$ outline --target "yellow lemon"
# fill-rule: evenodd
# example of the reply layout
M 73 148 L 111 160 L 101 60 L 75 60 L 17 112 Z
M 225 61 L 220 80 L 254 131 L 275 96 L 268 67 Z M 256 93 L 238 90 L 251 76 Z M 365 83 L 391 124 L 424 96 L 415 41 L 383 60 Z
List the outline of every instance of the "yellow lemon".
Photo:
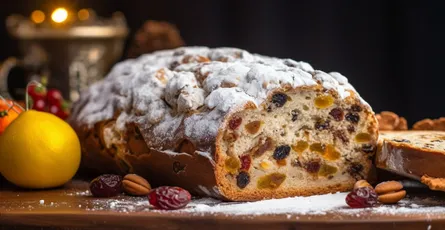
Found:
M 75 132 L 66 122 L 55 116 L 49 113 L 41 112 L 30 110 L 20 114 L 18 118 L 12 122 L 0 137 L 0 172 L 7 180 L 18 186 L 26 188 L 48 188 L 60 186 L 69 181 L 74 175 L 78 169 L 81 157 L 81 149 L 79 140 Z

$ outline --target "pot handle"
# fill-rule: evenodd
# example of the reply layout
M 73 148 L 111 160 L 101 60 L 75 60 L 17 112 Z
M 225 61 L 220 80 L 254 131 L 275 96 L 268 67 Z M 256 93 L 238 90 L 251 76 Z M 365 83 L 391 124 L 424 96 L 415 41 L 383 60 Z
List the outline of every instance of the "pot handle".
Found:
M 13 68 L 19 65 L 21 63 L 20 62 L 17 58 L 13 57 L 8 57 L 4 62 L 0 64 L 0 95 L 3 95 L 3 97 L 10 98 L 11 98 L 11 93 L 9 92 L 8 85 L 8 77 L 11 70 Z

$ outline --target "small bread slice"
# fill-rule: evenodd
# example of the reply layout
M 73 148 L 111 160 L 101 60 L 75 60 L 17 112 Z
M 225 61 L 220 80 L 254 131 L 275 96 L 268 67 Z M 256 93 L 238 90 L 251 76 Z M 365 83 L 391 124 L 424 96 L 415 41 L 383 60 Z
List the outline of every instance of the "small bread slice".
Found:
M 421 181 L 421 177 L 438 178 L 445 178 L 445 132 L 441 131 L 381 131 L 379 137 L 378 150 L 376 156 L 375 163 L 377 167 L 397 174 Z

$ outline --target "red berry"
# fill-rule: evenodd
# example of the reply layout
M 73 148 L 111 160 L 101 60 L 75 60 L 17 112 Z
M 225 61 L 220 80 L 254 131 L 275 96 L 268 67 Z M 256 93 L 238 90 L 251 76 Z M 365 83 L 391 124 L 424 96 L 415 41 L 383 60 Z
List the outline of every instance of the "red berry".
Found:
M 116 196 L 123 192 L 122 179 L 122 177 L 118 175 L 109 174 L 105 174 L 93 179 L 90 183 L 90 184 L 89 188 L 94 197 L 109 197 Z
M 248 171 L 250 167 L 251 163 L 251 159 L 250 155 L 244 155 L 240 157 L 241 165 L 241 166 L 240 170 L 244 170 Z
M 238 117 L 239 116 L 234 116 L 229 122 L 229 128 L 233 130 L 234 130 L 239 127 L 239 126 L 242 122 L 242 118 Z
M 45 111 L 46 107 L 46 104 L 44 99 L 39 99 L 37 100 L 33 100 L 33 104 L 32 109 L 39 111 Z
M 355 208 L 362 208 L 371 207 L 377 204 L 378 200 L 378 197 L 374 189 L 370 187 L 361 187 L 356 189 L 355 189 L 346 196 L 346 202 L 350 207 Z
M 186 190 L 179 187 L 162 186 L 155 189 L 150 192 L 148 196 L 149 202 L 153 206 L 158 209 L 167 210 L 172 210 L 179 209 L 184 207 L 191 201 L 191 197 L 190 193 Z
M 27 92 L 30 97 L 35 101 L 40 100 L 45 100 L 45 99 L 47 95 L 47 91 L 45 87 L 43 86 L 34 85 L 30 85 L 27 89 Z
M 63 98 L 60 91 L 56 89 L 49 89 L 47 95 L 47 101 L 49 105 L 53 105 L 60 106 L 62 104 L 63 100 Z

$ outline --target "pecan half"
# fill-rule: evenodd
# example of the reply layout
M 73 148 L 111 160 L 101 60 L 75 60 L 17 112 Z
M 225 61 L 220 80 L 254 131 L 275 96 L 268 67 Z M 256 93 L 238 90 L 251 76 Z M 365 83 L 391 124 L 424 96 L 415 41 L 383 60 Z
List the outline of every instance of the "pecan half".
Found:
M 135 174 L 127 174 L 123 179 L 122 183 L 124 191 L 128 194 L 130 195 L 139 196 L 147 195 L 151 190 L 151 186 L 148 182 L 147 180 L 140 176 Z
M 400 117 L 396 114 L 392 112 L 388 111 L 384 111 L 376 115 L 376 117 L 378 121 L 379 126 L 379 130 L 408 130 L 406 118 Z
M 445 117 L 440 117 L 442 118 L 434 119 L 426 119 L 416 122 L 413 126 L 413 130 L 434 130 L 445 131 Z

